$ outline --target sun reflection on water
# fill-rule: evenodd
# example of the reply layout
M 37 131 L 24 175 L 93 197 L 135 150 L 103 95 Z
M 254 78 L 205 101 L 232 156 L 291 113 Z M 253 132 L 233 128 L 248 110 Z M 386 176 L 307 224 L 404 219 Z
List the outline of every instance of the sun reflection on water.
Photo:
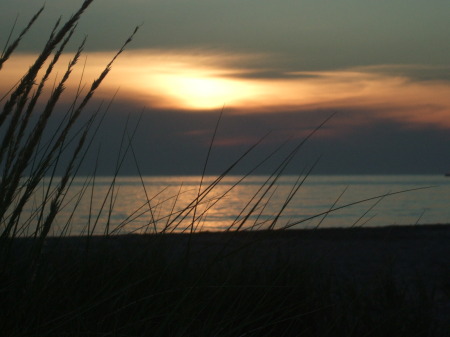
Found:
M 139 177 L 118 177 L 116 184 L 114 198 L 107 194 L 112 178 L 97 178 L 93 195 L 85 194 L 72 218 L 69 234 L 75 235 L 91 233 L 104 234 L 108 223 L 108 234 L 135 233 L 167 232 L 200 231 L 220 231 L 239 228 L 242 223 L 241 229 L 266 229 L 277 217 L 277 227 L 282 227 L 287 224 L 301 221 L 296 228 L 312 228 L 318 225 L 325 227 L 346 227 L 354 225 L 379 226 L 394 224 L 413 224 L 420 218 L 421 223 L 440 223 L 449 222 L 450 187 L 442 177 L 434 176 L 375 176 L 311 176 L 284 210 L 278 219 L 277 214 L 286 201 L 296 177 L 291 176 L 283 177 L 277 184 L 276 190 L 270 192 L 263 196 L 262 192 L 256 193 L 267 177 L 259 176 L 248 178 L 231 188 L 241 177 L 231 176 L 223 179 L 198 205 L 194 213 L 192 206 L 197 198 L 200 177 L 144 177 L 145 192 Z M 329 214 L 325 214 L 332 206 L 339 207 L 346 204 L 394 191 L 404 190 L 412 187 L 436 185 L 443 185 L 439 188 L 406 193 L 384 198 L 378 204 L 376 200 L 335 211 Z M 59 215 L 52 234 L 56 235 L 72 214 L 72 208 L 68 204 Z M 71 193 L 76 194 L 77 188 L 82 186 L 85 178 L 77 178 Z M 205 177 L 202 187 L 202 192 L 214 181 L 215 177 Z M 346 192 L 336 201 L 345 188 Z M 311 216 L 312 220 L 302 222 Z M 150 198 L 147 202 L 145 191 Z

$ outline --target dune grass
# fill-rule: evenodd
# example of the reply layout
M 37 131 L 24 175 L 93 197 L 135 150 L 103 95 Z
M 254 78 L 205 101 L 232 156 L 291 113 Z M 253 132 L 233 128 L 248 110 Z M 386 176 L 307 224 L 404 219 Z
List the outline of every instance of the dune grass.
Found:
M 286 256 L 273 250 L 267 255 L 267 244 L 271 245 L 278 232 L 240 232 L 239 240 L 223 250 L 221 242 L 225 234 L 216 233 L 180 234 L 93 237 L 89 251 L 83 248 L 83 238 L 48 239 L 39 267 L 31 279 L 27 265 L 27 244 L 24 239 L 15 242 L 13 258 L 7 273 L 2 278 L 2 308 L 10 308 L 0 313 L 2 330 L 9 336 L 98 336 L 110 335 L 118 336 L 342 336 L 445 336 L 447 325 L 436 322 L 432 293 L 419 283 L 405 285 L 395 279 L 388 267 L 374 273 L 378 276 L 364 283 L 356 283 L 349 279 L 337 276 L 315 259 L 307 256 Z M 191 244 L 189 262 L 184 256 Z
M 141 182 L 147 198 L 135 212 L 149 212 L 151 221 L 147 224 L 150 235 L 115 236 L 126 223 L 113 227 L 109 219 L 116 202 L 115 181 L 127 153 L 137 162 L 132 143 L 133 132 L 124 131 L 114 177 L 99 213 L 91 216 L 84 236 L 76 238 L 64 236 L 64 230 L 59 238 L 49 236 L 56 217 L 64 203 L 98 126 L 99 111 L 80 125 L 79 120 L 95 92 L 109 72 L 114 61 L 132 39 L 137 29 L 130 36 L 86 92 L 79 90 L 56 133 L 49 140 L 46 134 L 65 86 L 83 51 L 84 40 L 75 53 L 65 72 L 45 100 L 42 93 L 82 14 L 93 1 L 86 0 L 75 14 L 65 23 L 57 22 L 42 51 L 18 83 L 2 99 L 3 108 L 0 114 L 0 164 L 1 170 L 0 193 L 0 332 L 6 336 L 444 336 L 445 329 L 433 319 L 432 294 L 418 284 L 402 288 L 389 272 L 366 284 L 355 284 L 332 274 L 318 261 L 306 257 L 296 258 L 272 252 L 267 257 L 259 245 L 266 235 L 277 238 L 277 221 L 309 174 L 300 175 L 279 211 L 268 223 L 250 220 L 261 214 L 285 169 L 307 139 L 320 129 L 320 125 L 282 160 L 251 200 L 242 206 L 242 212 L 219 239 L 203 242 L 204 234 L 197 232 L 203 218 L 211 207 L 228 193 L 213 197 L 211 192 L 259 143 L 251 147 L 209 185 L 201 183 L 195 198 L 183 209 L 158 220 L 152 198 L 147 192 L 141 175 Z M 0 59 L 0 70 L 13 54 L 21 40 L 41 14 L 41 8 L 16 39 L 6 45 Z M 77 198 L 92 197 L 96 179 L 94 175 L 88 178 Z M 277 151 L 268 155 L 241 179 L 248 177 Z M 110 213 L 105 223 L 100 223 L 100 212 Z M 105 235 L 98 237 L 92 234 L 102 225 Z M 24 209 L 33 204 L 31 215 L 26 215 Z M 40 198 L 34 198 L 41 185 L 45 190 L 39 190 Z M 267 231 L 252 232 L 260 227 Z M 208 162 L 206 158 L 202 178 Z

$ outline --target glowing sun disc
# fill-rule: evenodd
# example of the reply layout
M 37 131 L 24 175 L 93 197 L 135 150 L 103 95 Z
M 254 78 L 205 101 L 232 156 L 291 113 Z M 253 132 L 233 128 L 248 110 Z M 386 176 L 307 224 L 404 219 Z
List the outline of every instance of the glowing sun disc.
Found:
M 204 109 L 213 108 L 235 101 L 243 96 L 242 84 L 234 81 L 219 78 L 197 77 L 177 77 L 172 79 L 171 80 L 173 89 L 171 93 L 173 95 L 185 105 L 194 108 Z

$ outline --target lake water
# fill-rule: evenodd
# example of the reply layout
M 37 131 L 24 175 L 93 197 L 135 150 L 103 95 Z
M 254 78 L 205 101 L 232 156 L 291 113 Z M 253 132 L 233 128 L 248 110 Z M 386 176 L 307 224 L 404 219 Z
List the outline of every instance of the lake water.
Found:
M 236 228 L 249 229 L 279 228 L 285 226 L 297 228 L 367 226 L 444 223 L 450 223 L 450 179 L 442 176 L 407 175 L 395 176 L 349 176 L 309 176 L 302 182 L 303 177 L 286 176 L 274 181 L 265 176 L 254 176 L 246 178 L 232 176 L 224 178 L 207 193 L 198 198 L 200 177 L 185 176 L 167 177 L 144 177 L 142 182 L 139 177 L 118 177 L 113 185 L 113 177 L 98 177 L 86 184 L 87 178 L 76 178 L 64 202 L 64 208 L 57 218 L 51 234 L 56 235 L 64 229 L 71 235 L 91 233 L 97 234 L 138 233 L 157 231 L 217 231 Z M 205 191 L 217 177 L 205 177 L 200 191 Z M 382 195 L 418 188 L 426 188 L 387 196 Z

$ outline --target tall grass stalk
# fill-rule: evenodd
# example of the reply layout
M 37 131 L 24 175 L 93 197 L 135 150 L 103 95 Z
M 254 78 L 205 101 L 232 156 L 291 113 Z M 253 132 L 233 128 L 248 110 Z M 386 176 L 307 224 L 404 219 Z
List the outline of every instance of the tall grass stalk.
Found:
M 56 23 L 44 48 L 34 63 L 11 92 L 0 113 L 0 166 L 2 170 L 0 185 L 0 238 L 2 242 L 2 248 L 7 247 L 6 242 L 17 235 L 25 207 L 46 175 L 50 173 L 50 182 L 39 207 L 37 222 L 34 228 L 34 236 L 39 239 L 37 246 L 39 251 L 52 226 L 56 216 L 60 212 L 61 205 L 81 162 L 85 155 L 86 143 L 94 122 L 95 113 L 75 136 L 79 138 L 74 139 L 72 134 L 82 112 L 110 70 L 113 63 L 136 34 L 137 27 L 106 66 L 97 79 L 94 80 L 84 96 L 80 98 L 80 88 L 69 111 L 50 140 L 42 145 L 50 120 L 55 113 L 56 106 L 65 89 L 65 85 L 84 50 L 85 39 L 79 46 L 62 77 L 53 88 L 43 108 L 37 106 L 47 82 L 73 34 L 77 23 L 82 14 L 93 1 L 86 0 L 72 17 L 60 27 L 60 19 Z M 11 56 L 24 36 L 42 12 L 42 7 L 32 18 L 16 40 L 5 48 L 0 59 L 0 68 Z M 60 158 L 68 151 L 68 147 L 72 142 L 74 147 L 60 177 L 55 176 L 57 167 L 62 165 Z M 49 58 L 50 61 L 42 77 L 38 77 L 39 72 Z M 31 116 L 37 114 L 37 121 L 31 125 Z M 39 83 L 36 90 L 30 93 L 35 83 Z M 56 186 L 52 187 L 55 180 L 59 180 Z

